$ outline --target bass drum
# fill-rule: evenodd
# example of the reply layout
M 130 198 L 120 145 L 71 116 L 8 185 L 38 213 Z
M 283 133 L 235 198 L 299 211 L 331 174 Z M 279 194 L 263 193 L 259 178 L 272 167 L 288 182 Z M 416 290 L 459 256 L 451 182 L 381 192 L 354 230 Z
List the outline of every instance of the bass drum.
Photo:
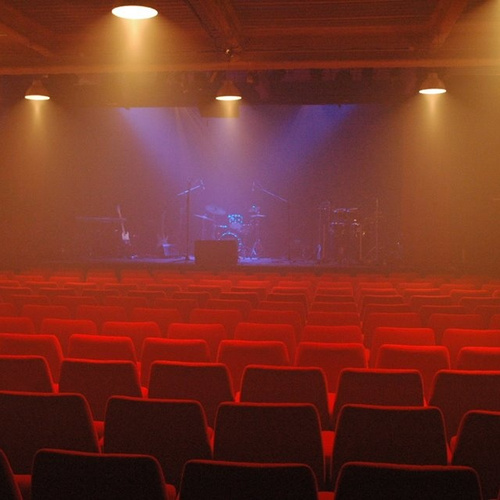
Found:
M 225 231 L 227 232 L 222 233 L 218 239 L 221 240 L 233 240 L 237 241 L 238 245 L 238 251 L 240 251 L 242 247 L 242 242 L 240 237 L 234 232 L 230 231 Z

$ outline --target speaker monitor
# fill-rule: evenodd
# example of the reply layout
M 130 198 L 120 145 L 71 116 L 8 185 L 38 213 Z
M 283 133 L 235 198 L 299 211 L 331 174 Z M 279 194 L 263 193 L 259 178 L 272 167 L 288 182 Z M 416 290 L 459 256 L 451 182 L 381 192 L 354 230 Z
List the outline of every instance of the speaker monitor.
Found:
M 205 267 L 226 267 L 235 266 L 238 261 L 238 244 L 237 240 L 195 240 L 195 260 L 196 264 Z

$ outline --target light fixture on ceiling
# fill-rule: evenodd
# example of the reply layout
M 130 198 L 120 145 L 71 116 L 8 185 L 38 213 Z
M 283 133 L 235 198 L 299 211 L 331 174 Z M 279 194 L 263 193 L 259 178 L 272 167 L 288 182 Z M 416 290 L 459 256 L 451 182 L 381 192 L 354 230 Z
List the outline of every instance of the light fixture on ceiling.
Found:
M 154 8 L 150 6 L 146 5 L 135 5 L 137 4 L 121 5 L 122 4 L 115 6 L 112 10 L 112 14 L 120 18 L 130 20 L 138 20 L 149 19 L 154 17 L 158 15 L 158 11 Z
M 436 72 L 430 72 L 424 80 L 421 85 L 419 91 L 420 94 L 430 95 L 434 95 L 446 93 L 446 88 L 442 80 L 441 80 Z
M 217 93 L 216 99 L 220 101 L 236 101 L 242 99 L 241 93 L 236 86 L 231 80 L 226 79 L 222 84 Z
M 27 90 L 25 94 L 25 99 L 36 101 L 44 101 L 50 99 L 50 95 L 47 89 L 43 83 L 41 78 L 35 78 L 32 84 Z

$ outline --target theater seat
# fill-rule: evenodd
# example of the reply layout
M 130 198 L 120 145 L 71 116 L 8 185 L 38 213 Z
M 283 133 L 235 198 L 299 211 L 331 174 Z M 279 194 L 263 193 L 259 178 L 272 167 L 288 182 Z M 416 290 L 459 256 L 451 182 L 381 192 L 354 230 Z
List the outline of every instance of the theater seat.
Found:
M 73 451 L 50 449 L 46 449 L 37 453 L 34 460 L 33 468 L 31 500 L 64 499 L 78 500 L 99 499 L 144 500 L 175 500 L 176 491 L 173 486 L 167 486 L 160 466 L 157 460 L 149 455 L 85 453 Z
M 342 466 L 336 485 L 335 500 L 385 500 L 397 498 L 407 500 L 483 500 L 477 474 L 472 468 L 466 467 L 435 465 L 416 465 L 377 463 L 353 461 Z

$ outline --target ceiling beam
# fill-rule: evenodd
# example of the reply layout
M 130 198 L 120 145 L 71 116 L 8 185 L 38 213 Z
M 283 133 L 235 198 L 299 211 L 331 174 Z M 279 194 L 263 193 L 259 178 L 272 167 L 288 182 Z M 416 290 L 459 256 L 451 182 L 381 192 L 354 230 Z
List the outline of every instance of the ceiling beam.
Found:
M 236 54 L 241 52 L 244 47 L 244 43 L 242 39 L 240 23 L 232 4 L 231 0 L 185 0 L 185 2 L 192 10 L 199 20 L 201 25 L 214 41 L 216 50 L 225 53 L 227 49 L 232 53 Z
M 431 35 L 430 46 L 431 49 L 437 49 L 441 47 L 447 39 L 453 28 L 463 13 L 468 4 L 468 0 L 441 0 L 436 8 L 430 21 L 430 26 L 429 26 Z
M 50 47 L 50 42 L 53 38 L 53 33 L 25 16 L 18 10 L 9 5 L 5 1 L 0 0 L 0 31 L 14 41 L 47 58 L 54 58 L 55 54 Z
M 302 61 L 269 62 L 261 61 L 254 62 L 236 61 L 230 66 L 233 71 L 260 71 L 285 70 L 329 69 L 334 70 L 368 68 L 380 69 L 387 68 L 463 68 L 500 68 L 500 58 L 430 58 L 408 59 L 392 59 L 370 59 L 342 60 L 333 59 L 328 61 L 310 59 Z M 115 64 L 63 65 L 48 65 L 36 67 L 0 67 L 0 75 L 32 75 L 35 68 L 39 73 L 48 74 L 74 74 L 78 75 L 95 74 L 186 72 L 196 72 L 227 71 L 227 62 L 194 62 L 190 63 L 185 61 L 181 63 L 167 63 L 136 65 Z

